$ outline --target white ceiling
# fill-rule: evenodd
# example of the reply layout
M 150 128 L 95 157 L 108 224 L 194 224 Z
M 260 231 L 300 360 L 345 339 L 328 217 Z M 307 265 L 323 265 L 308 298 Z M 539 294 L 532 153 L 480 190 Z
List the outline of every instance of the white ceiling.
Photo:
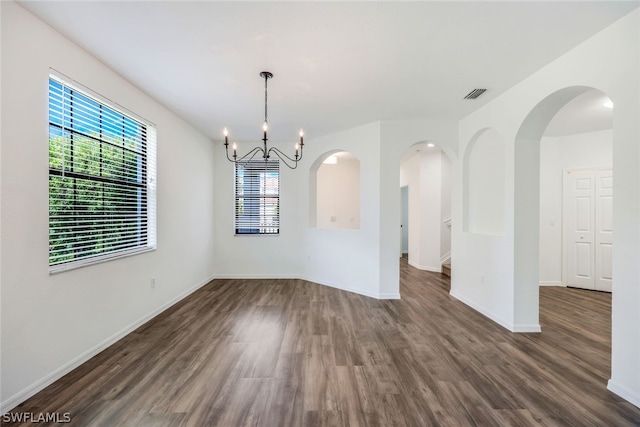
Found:
M 611 129 L 613 125 L 613 109 L 608 108 L 604 105 L 607 101 L 611 101 L 608 96 L 598 90 L 592 89 L 578 96 L 566 104 L 552 119 L 545 131 L 544 136 L 551 137 L 564 136 L 579 133 Z
M 94 1 L 20 1 L 23 6 L 86 49 L 130 81 L 217 141 L 224 126 L 229 127 L 233 141 L 259 140 L 264 111 L 262 70 L 270 70 L 275 76 L 269 83 L 269 120 L 272 140 L 296 140 L 298 128 L 304 128 L 308 139 L 378 120 L 433 117 L 461 118 L 640 5 L 638 1 L 536 2 L 334 2 Z M 474 101 L 461 99 L 473 88 L 488 88 L 486 94 Z

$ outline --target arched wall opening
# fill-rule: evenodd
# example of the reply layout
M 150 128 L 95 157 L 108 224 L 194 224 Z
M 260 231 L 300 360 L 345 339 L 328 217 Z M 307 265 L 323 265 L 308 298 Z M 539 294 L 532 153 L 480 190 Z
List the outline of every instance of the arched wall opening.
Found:
M 539 102 L 526 117 L 519 129 L 515 139 L 514 156 L 514 324 L 534 326 L 539 325 L 540 248 L 540 164 L 541 140 L 549 124 L 559 111 L 569 102 L 593 88 L 584 86 L 573 86 L 556 91 Z
M 406 193 L 406 198 L 401 197 L 401 216 L 400 239 L 406 246 L 407 260 L 409 264 L 419 269 L 436 272 L 443 272 L 443 263 L 450 267 L 451 253 L 451 204 L 452 182 L 451 161 L 448 154 L 435 144 L 427 141 L 411 145 L 402 157 L 400 164 L 400 189 Z
M 463 157 L 463 231 L 475 234 L 495 236 L 502 236 L 505 232 L 505 210 L 506 196 L 505 192 L 506 160 L 506 142 L 499 132 L 491 128 L 486 128 L 477 132 L 468 144 Z
M 323 154 L 313 163 L 309 173 L 309 226 L 313 228 L 326 229 L 360 229 L 360 160 L 349 151 L 333 150 Z
M 607 95 L 597 89 L 591 89 L 572 99 L 552 118 L 541 140 L 540 157 L 540 249 L 539 280 L 540 286 L 566 286 L 610 292 L 612 288 L 613 176 L 613 104 Z

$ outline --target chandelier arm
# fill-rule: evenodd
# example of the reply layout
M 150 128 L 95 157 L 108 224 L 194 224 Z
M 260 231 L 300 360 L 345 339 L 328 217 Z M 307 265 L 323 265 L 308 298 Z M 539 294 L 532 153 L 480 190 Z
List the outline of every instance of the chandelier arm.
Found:
M 292 159 L 281 151 L 274 147 L 273 147 L 269 149 L 269 154 L 273 151 L 274 154 L 290 169 L 296 169 L 298 165 L 298 160 L 296 160 Z M 293 166 L 288 163 L 287 159 L 292 162 L 293 162 Z
M 248 162 L 252 160 L 258 152 L 262 152 L 264 157 L 265 152 L 263 148 L 261 147 L 256 147 L 243 156 L 236 160 L 236 163 L 241 162 L 246 158 L 250 156 L 250 158 L 246 161 Z
M 228 160 L 228 161 L 233 162 L 235 161 L 229 157 L 228 143 L 224 143 L 225 147 L 226 156 Z
M 247 162 L 253 159 L 258 152 L 262 152 L 264 157 L 264 149 L 261 147 L 254 147 L 254 148 L 243 156 L 238 159 L 235 155 L 233 159 L 229 158 L 228 149 L 228 147 L 226 151 L 227 157 L 228 160 L 232 162 L 237 163 L 243 162 L 246 157 L 251 156 L 247 161 Z
M 298 163 L 302 157 L 302 156 L 298 157 L 297 159 L 293 159 L 285 154 L 281 151 L 275 147 L 270 147 L 267 156 L 271 155 L 271 151 L 290 169 L 294 169 L 298 167 Z M 293 162 L 293 166 L 290 165 L 289 162 Z
M 289 156 L 274 146 L 272 146 L 268 151 L 267 156 L 268 154 L 269 156 L 272 151 L 277 154 L 280 156 L 278 157 L 282 156 L 286 157 L 289 160 L 296 163 L 301 160 L 302 156 L 302 152 L 294 158 L 289 157 Z
M 259 151 L 263 150 L 258 147 L 256 147 L 244 156 L 239 160 L 234 162 L 235 164 L 239 164 L 246 165 L 251 162 L 256 155 Z M 250 158 L 245 161 L 243 161 L 243 159 L 252 153 L 253 151 L 253 153 L 250 157 Z
M 261 147 L 256 147 L 243 156 L 238 160 L 235 162 L 243 162 L 245 158 L 249 156 L 250 155 L 249 159 L 246 160 L 245 163 L 252 161 L 254 157 L 259 153 L 257 152 L 262 152 L 263 154 L 263 159 L 264 157 L 264 151 Z

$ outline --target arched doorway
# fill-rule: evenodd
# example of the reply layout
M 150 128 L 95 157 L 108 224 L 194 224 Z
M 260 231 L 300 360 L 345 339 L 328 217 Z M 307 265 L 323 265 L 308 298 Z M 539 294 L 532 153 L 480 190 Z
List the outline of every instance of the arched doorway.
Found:
M 442 272 L 444 265 L 450 268 L 451 258 L 451 163 L 449 155 L 433 142 L 425 141 L 411 145 L 403 155 L 400 162 L 400 192 L 407 197 L 401 197 L 401 221 L 400 233 L 401 249 L 410 265 L 420 269 L 435 272 Z
M 514 323 L 525 329 L 532 331 L 539 327 L 540 243 L 540 170 L 541 141 L 548 126 L 561 109 L 571 101 L 594 89 L 586 86 L 573 86 L 556 91 L 539 102 L 526 117 L 515 138 L 514 191 Z

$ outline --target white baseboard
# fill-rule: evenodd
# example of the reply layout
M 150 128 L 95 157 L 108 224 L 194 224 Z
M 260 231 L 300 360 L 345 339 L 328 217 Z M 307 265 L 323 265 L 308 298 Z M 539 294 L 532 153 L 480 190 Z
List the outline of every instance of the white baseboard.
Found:
M 441 266 L 423 266 L 409 260 L 408 263 L 412 266 L 416 268 L 421 270 L 433 272 L 437 272 L 437 273 L 441 272 Z
M 188 296 L 211 281 L 214 277 L 211 277 L 196 285 L 129 325 L 114 334 L 57 369 L 22 390 L 4 401 L 0 402 L 0 414 L 4 414 L 45 388 L 101 352 L 161 313 Z
M 612 379 L 609 379 L 607 386 L 607 389 L 622 398 L 626 400 L 632 404 L 640 408 L 640 393 L 629 388 L 619 383 Z
M 382 300 L 385 299 L 396 300 L 400 300 L 401 298 L 400 294 L 398 293 L 380 293 L 377 298 Z
M 561 287 L 565 287 L 567 286 L 563 285 L 561 281 L 540 281 L 539 284 L 539 286 L 552 286 Z
M 260 279 L 297 279 L 301 277 L 299 275 L 291 274 L 281 274 L 277 275 L 273 274 L 216 274 L 213 279 Z
M 451 291 L 450 295 L 472 308 L 491 320 L 513 333 L 537 333 L 541 332 L 541 328 L 539 324 L 513 324 L 504 320 L 490 311 L 469 300 L 453 291 Z
M 440 264 L 443 264 L 450 260 L 451 256 L 451 252 L 449 250 L 448 252 L 442 255 L 440 259 Z
M 216 274 L 213 279 L 268 279 L 299 279 L 325 286 L 358 294 L 377 299 L 400 299 L 400 293 L 386 293 L 382 294 L 371 292 L 368 290 L 344 285 L 339 283 L 331 282 L 308 276 L 304 276 L 293 274 L 282 274 L 278 275 L 268 274 Z
M 538 324 L 515 324 L 513 328 L 512 332 L 517 333 L 541 333 L 541 326 Z
M 454 290 L 450 291 L 450 295 L 466 305 L 470 307 L 491 320 L 508 330 L 514 332 L 514 328 L 512 323 L 508 322 L 491 312 L 473 302 L 458 294 Z
M 353 287 L 333 282 L 329 282 L 325 280 L 320 279 L 309 276 L 301 276 L 300 279 L 308 281 L 322 286 L 326 286 L 337 289 L 350 292 L 369 297 L 377 299 L 400 299 L 400 293 L 375 293 L 368 290 Z

